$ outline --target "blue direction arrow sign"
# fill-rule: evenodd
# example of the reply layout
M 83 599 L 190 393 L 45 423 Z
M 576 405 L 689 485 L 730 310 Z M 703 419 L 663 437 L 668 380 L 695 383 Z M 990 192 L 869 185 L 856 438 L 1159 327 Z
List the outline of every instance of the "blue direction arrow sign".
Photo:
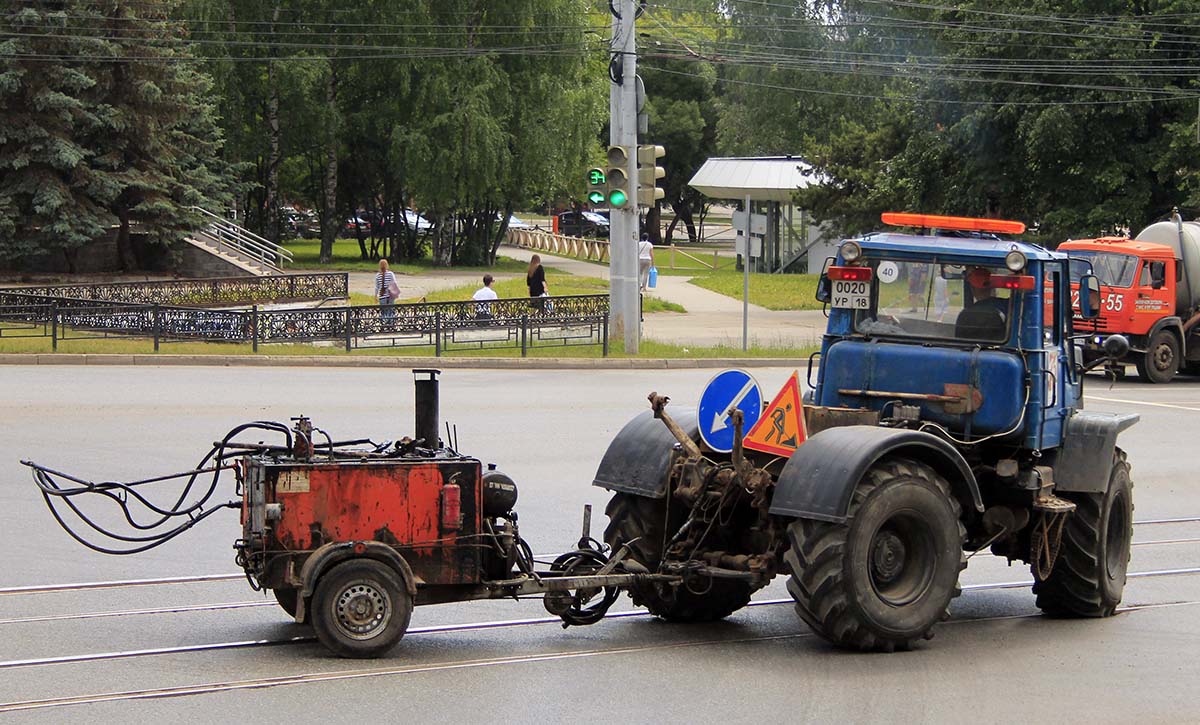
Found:
M 711 379 L 701 396 L 698 413 L 699 432 L 704 443 L 712 450 L 718 452 L 732 452 L 734 445 L 734 427 L 729 416 L 731 409 L 741 409 L 744 415 L 743 434 L 752 428 L 761 415 L 763 398 L 760 387 L 750 374 L 741 370 L 725 370 Z

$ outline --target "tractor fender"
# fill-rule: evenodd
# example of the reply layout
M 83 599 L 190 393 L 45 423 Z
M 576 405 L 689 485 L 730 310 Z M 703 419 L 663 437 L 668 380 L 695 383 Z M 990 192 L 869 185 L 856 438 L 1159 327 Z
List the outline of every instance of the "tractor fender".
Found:
M 946 479 L 964 511 L 980 513 L 984 510 L 977 482 L 971 469 L 961 454 L 946 441 L 931 434 L 913 430 L 856 425 L 830 428 L 815 434 L 796 450 L 785 464 L 777 480 L 770 514 L 840 523 L 845 521 L 855 488 L 871 466 L 886 456 L 914 459 L 929 466 Z
M 393 568 L 401 577 L 409 594 L 415 597 L 417 592 L 416 579 L 410 566 L 398 552 L 390 546 L 376 541 L 348 541 L 328 543 L 315 550 L 305 561 L 301 568 L 300 577 L 301 582 L 295 615 L 296 621 L 302 623 L 306 617 L 306 602 L 313 595 L 317 583 L 322 575 L 335 565 L 347 560 L 357 558 L 375 559 Z
M 655 418 L 652 410 L 645 410 L 627 423 L 611 441 L 600 463 L 592 484 L 612 491 L 652 498 L 661 498 L 665 495 L 667 479 L 677 441 L 662 421 Z M 683 407 L 670 409 L 669 414 L 693 440 L 699 440 L 697 409 Z
M 1077 410 L 1067 421 L 1063 442 L 1057 453 L 1054 463 L 1055 491 L 1102 493 L 1106 490 L 1112 469 L 1117 437 L 1119 433 L 1136 424 L 1141 417 L 1137 414 L 1111 414 Z

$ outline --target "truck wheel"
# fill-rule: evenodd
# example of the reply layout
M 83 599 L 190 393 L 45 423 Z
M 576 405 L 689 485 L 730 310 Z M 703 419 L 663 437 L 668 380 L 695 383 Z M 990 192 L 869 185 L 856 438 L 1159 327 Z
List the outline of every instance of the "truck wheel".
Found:
M 791 546 L 785 558 L 792 572 L 788 587 L 800 616 L 817 634 L 835 645 L 865 651 L 890 651 L 910 648 L 916 640 L 931 638 L 933 625 L 948 616 L 948 602 L 961 592 L 957 585 L 959 573 L 967 564 L 963 551 L 966 531 L 960 520 L 961 508 L 944 479 L 926 465 L 908 459 L 888 459 L 875 464 L 856 486 L 846 521 L 840 524 L 804 519 L 793 522 L 788 529 Z
M 371 559 L 353 559 L 338 564 L 319 578 L 314 594 L 311 620 L 318 638 L 323 645 L 336 655 L 349 658 L 367 658 L 379 656 L 391 649 L 404 635 L 411 616 L 413 601 L 400 576 L 389 566 Z
M 704 592 L 691 591 L 686 585 L 675 587 L 652 584 L 628 589 L 634 603 L 644 607 L 657 617 L 673 622 L 703 622 L 721 619 L 744 607 L 749 601 L 753 589 L 745 582 L 713 579 L 706 583 Z M 629 557 L 653 572 L 659 569 L 666 536 L 667 501 L 621 493 L 615 493 L 605 510 L 610 520 L 605 532 L 605 541 L 614 552 L 627 542 L 632 542 Z
M 1179 341 L 1171 331 L 1163 329 L 1154 334 L 1150 340 L 1146 353 L 1137 358 L 1136 364 L 1139 375 L 1146 382 L 1158 384 L 1169 382 L 1177 372 L 1180 355 L 1180 348 Z
M 297 610 L 298 598 L 298 590 L 294 588 L 281 588 L 277 589 L 273 589 L 272 592 L 278 604 L 290 617 L 294 618 Z
M 1107 487 L 1103 494 L 1094 494 L 1062 492 L 1057 494 L 1076 503 L 1076 510 L 1065 523 L 1059 555 L 1049 577 L 1033 585 L 1037 606 L 1050 616 L 1083 617 L 1106 617 L 1114 613 L 1122 598 L 1130 555 L 1133 516 L 1132 485 L 1125 453 L 1118 448 Z

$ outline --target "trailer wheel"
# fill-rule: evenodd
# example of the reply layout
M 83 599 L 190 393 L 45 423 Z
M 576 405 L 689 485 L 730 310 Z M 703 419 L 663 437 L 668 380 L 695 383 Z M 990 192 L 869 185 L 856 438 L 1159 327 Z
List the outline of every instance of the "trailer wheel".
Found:
M 1037 606 L 1050 616 L 1077 617 L 1107 617 L 1114 613 L 1122 598 L 1130 555 L 1133 516 L 1132 485 L 1125 453 L 1118 448 L 1106 491 L 1101 494 L 1091 494 L 1062 492 L 1057 494 L 1076 503 L 1076 510 L 1065 523 L 1059 555 L 1049 577 L 1033 585 Z
M 405 635 L 414 603 L 400 576 L 389 566 L 371 559 L 354 559 L 338 564 L 321 576 L 316 586 L 310 618 L 320 642 L 336 655 L 349 658 L 367 658 L 379 656 L 391 649 Z
M 1170 330 L 1162 329 L 1153 335 L 1145 353 L 1137 358 L 1136 365 L 1140 377 L 1146 382 L 1160 384 L 1169 382 L 1177 372 L 1180 356 L 1180 345 L 1178 339 Z
M 296 614 L 298 602 L 298 589 L 294 588 L 279 588 L 271 590 L 278 604 L 290 617 L 294 618 Z
M 910 648 L 916 640 L 931 638 L 933 625 L 948 616 L 948 602 L 960 593 L 957 577 L 966 564 L 963 548 L 965 529 L 960 520 L 961 508 L 944 479 L 926 465 L 906 459 L 889 459 L 876 463 L 856 486 L 846 521 L 840 524 L 804 519 L 793 522 L 788 529 L 791 547 L 784 557 L 792 572 L 788 585 L 800 617 L 821 637 L 838 646 L 865 651 L 890 651 Z
M 752 593 L 750 585 L 744 582 L 714 579 L 705 582 L 703 591 L 694 591 L 686 586 L 672 587 L 652 584 L 628 589 L 634 603 L 644 607 L 657 617 L 672 622 L 702 622 L 719 620 L 746 606 Z M 614 552 L 627 542 L 632 542 L 629 557 L 641 564 L 651 571 L 657 571 L 661 561 L 667 530 L 667 501 L 616 492 L 605 509 L 610 521 L 605 531 L 605 541 Z

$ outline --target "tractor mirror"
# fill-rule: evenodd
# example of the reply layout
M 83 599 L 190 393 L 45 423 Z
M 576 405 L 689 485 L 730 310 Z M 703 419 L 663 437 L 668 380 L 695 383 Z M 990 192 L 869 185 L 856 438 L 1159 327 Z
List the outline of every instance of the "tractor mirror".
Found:
M 828 304 L 831 299 L 831 283 L 828 276 L 827 271 L 834 258 L 827 258 L 825 262 L 816 286 L 815 295 L 816 300 L 824 304 Z
M 1079 285 L 1080 289 L 1079 301 L 1081 318 L 1086 319 L 1095 319 L 1099 316 L 1100 298 L 1099 284 L 1096 276 L 1091 274 L 1081 276 Z

